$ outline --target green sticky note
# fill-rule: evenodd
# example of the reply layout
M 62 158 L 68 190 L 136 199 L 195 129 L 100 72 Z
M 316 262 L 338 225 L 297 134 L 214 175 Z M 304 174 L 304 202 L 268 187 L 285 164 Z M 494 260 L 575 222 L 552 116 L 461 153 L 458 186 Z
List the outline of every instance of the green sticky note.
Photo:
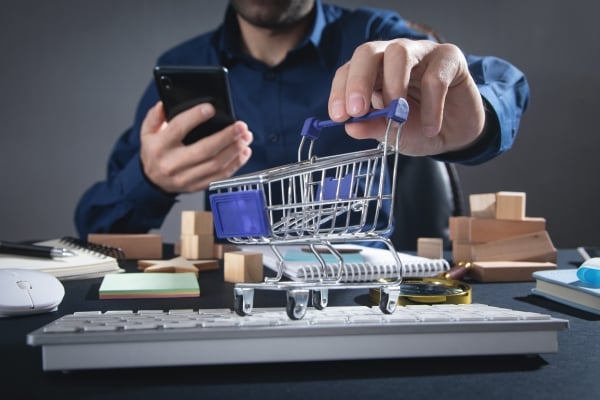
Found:
M 135 273 L 109 274 L 105 275 L 99 290 L 99 295 L 100 299 L 122 299 L 145 298 L 189 297 L 199 297 L 200 290 L 197 278 L 194 273 L 189 272 L 187 273 Z

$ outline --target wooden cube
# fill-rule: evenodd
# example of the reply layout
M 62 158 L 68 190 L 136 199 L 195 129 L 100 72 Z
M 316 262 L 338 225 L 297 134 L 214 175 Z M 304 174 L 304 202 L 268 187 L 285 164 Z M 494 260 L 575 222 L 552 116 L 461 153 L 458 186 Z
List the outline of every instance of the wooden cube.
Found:
M 523 220 L 526 214 L 525 210 L 526 204 L 526 194 L 523 192 L 511 192 L 504 191 L 496 193 L 496 219 L 515 220 Z
M 443 258 L 443 238 L 418 238 L 417 243 L 417 255 L 423 257 L 434 259 L 439 259 Z
M 188 259 L 194 260 L 201 259 L 213 259 L 214 236 L 211 234 L 200 234 L 198 235 L 181 235 L 180 240 L 180 255 Z
M 198 235 L 213 234 L 213 216 L 211 212 L 207 211 L 182 211 L 181 216 L 181 235 Z
M 472 217 L 481 218 L 496 218 L 496 193 L 485 193 L 483 194 L 473 194 L 469 196 L 470 209 Z
M 238 251 L 233 252 L 227 252 L 224 256 L 224 281 L 232 283 L 259 282 L 263 280 L 263 259 L 262 253 L 258 252 Z
M 224 258 L 224 254 L 228 252 L 231 252 L 239 250 L 238 246 L 232 243 L 214 243 L 213 257 L 220 260 Z

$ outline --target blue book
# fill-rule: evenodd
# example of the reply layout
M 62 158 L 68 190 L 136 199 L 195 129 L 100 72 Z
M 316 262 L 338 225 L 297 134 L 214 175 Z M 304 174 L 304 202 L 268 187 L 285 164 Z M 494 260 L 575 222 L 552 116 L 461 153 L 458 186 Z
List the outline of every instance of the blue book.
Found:
M 556 270 L 551 270 L 534 272 L 532 276 L 536 279 L 536 287 L 532 289 L 532 293 L 566 305 L 592 313 L 600 316 L 600 288 L 591 287 L 580 281 L 577 276 L 577 269 L 560 269 Z

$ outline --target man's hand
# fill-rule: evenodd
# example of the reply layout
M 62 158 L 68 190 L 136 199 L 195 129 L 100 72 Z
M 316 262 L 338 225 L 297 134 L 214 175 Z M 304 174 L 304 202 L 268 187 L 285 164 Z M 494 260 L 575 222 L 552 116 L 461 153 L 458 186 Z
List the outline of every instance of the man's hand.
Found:
M 199 191 L 207 188 L 210 182 L 232 176 L 237 170 L 247 162 L 251 155 L 251 150 L 249 146 L 252 141 L 252 134 L 244 122 L 238 121 L 224 129 L 187 146 L 182 144 L 183 139 L 191 129 L 215 115 L 214 107 L 209 103 L 200 104 L 179 114 L 167 123 L 162 103 L 158 102 L 147 114 L 141 129 L 141 148 L 140 155 L 144 173 L 149 180 L 166 192 L 173 193 L 182 193 Z
M 408 120 L 403 128 L 399 145 L 401 153 L 414 156 L 433 155 L 465 148 L 475 141 L 482 132 L 485 124 L 485 113 L 483 101 L 475 83 L 469 73 L 466 60 L 462 52 L 455 45 L 404 39 L 396 39 L 391 41 L 369 42 L 358 47 L 349 62 L 339 68 L 333 80 L 329 102 L 329 114 L 333 120 L 341 122 L 351 117 L 362 116 L 373 108 L 382 108 L 395 98 L 403 97 L 408 101 L 410 109 Z M 364 122 L 347 124 L 346 129 L 349 135 L 358 139 L 370 137 L 382 140 L 386 122 L 378 118 Z

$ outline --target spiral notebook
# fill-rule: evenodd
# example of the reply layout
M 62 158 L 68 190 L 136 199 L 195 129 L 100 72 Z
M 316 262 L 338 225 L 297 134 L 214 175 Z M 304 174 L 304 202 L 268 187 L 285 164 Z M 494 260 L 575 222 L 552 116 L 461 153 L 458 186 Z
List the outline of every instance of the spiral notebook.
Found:
M 344 261 L 344 270 L 342 274 L 342 282 L 367 282 L 398 277 L 398 269 L 393 255 L 389 250 L 355 245 L 334 246 L 339 250 Z M 326 264 L 326 270 L 324 270 L 315 255 L 302 246 L 278 246 L 284 259 L 283 275 L 297 281 L 319 279 L 326 277 L 336 276 L 339 268 L 335 256 L 327 253 L 320 253 Z M 430 277 L 451 269 L 448 261 L 444 259 L 432 259 L 405 253 L 397 252 L 403 268 L 403 277 Z M 268 245 L 249 245 L 240 247 L 242 251 L 263 253 L 263 264 L 270 269 L 278 271 L 277 258 Z
M 39 245 L 68 248 L 76 255 L 68 257 L 57 257 L 52 259 L 31 257 L 4 254 L 0 254 L 0 269 L 5 268 L 13 268 L 34 269 L 49 273 L 61 280 L 80 279 L 97 277 L 101 277 L 108 273 L 120 272 L 124 271 L 119 266 L 118 259 L 122 257 L 120 250 L 115 248 L 93 244 L 71 237 L 64 237 L 64 238 L 48 240 L 36 243 Z

